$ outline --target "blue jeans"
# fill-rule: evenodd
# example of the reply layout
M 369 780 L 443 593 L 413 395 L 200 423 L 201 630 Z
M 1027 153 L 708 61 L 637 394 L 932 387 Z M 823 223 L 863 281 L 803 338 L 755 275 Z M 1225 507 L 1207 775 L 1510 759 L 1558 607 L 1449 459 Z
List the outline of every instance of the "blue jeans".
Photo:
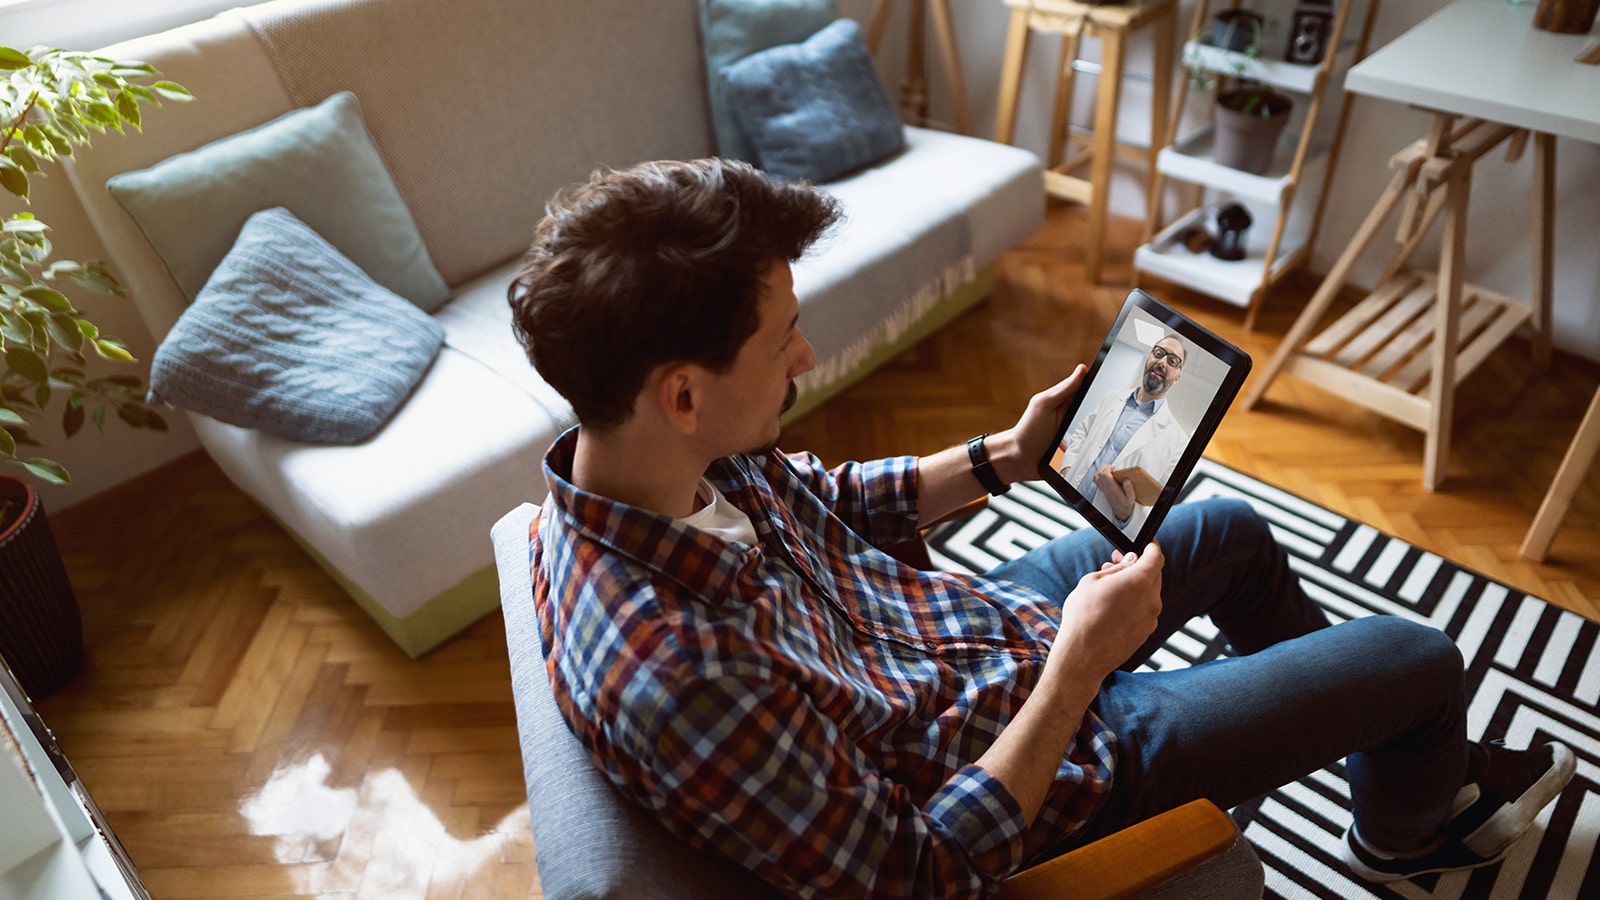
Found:
M 1094 707 L 1120 742 L 1111 793 L 1096 817 L 1062 849 L 1081 844 L 1196 798 L 1207 797 L 1226 810 L 1346 757 L 1356 823 L 1367 842 L 1396 852 L 1424 847 L 1438 834 L 1467 772 L 1466 709 L 1462 657 L 1452 641 L 1437 629 L 1395 617 L 1374 616 L 1331 626 L 1318 606 L 1306 598 L 1264 521 L 1243 501 L 1216 500 L 1175 506 L 1156 536 L 1166 556 L 1160 624 L 1148 642 L 1103 684 Z M 1061 598 L 1111 556 L 1112 546 L 1087 528 L 1052 541 L 989 573 Z M 1239 655 L 1175 671 L 1133 672 L 1184 623 L 1207 614 Z

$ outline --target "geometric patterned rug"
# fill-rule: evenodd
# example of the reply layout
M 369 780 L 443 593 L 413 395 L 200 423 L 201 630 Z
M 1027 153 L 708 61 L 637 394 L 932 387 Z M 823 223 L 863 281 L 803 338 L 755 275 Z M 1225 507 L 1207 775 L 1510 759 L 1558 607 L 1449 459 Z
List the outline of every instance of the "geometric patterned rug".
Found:
M 1271 523 L 1306 591 L 1336 622 L 1367 615 L 1398 615 L 1436 626 L 1454 638 L 1466 661 L 1470 740 L 1505 738 L 1513 748 L 1555 738 L 1573 748 L 1579 761 L 1575 780 L 1500 866 L 1379 886 L 1355 879 L 1338 860 L 1337 845 L 1350 817 L 1350 802 L 1341 764 L 1333 766 L 1230 812 L 1265 863 L 1268 898 L 1361 898 L 1600 898 L 1600 861 L 1595 858 L 1600 835 L 1600 626 L 1305 500 L 1206 459 L 1200 461 L 1181 498 L 1235 497 L 1248 501 Z M 952 570 L 983 571 L 1086 522 L 1045 484 L 1031 481 L 989 501 L 986 511 L 935 530 L 928 540 L 935 565 Z M 1230 649 L 1209 622 L 1202 618 L 1174 636 L 1146 667 L 1155 670 L 1192 665 L 1226 655 Z

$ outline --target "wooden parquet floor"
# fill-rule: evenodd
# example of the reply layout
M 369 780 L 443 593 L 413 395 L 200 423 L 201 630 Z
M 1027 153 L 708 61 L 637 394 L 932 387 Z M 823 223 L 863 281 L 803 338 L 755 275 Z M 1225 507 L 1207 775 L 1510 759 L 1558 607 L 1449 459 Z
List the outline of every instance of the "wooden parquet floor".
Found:
M 474 898 L 539 896 L 500 617 L 493 615 L 419 662 L 406 659 L 279 528 L 198 453 L 53 517 L 86 621 L 87 663 L 77 678 L 38 706 L 157 898 L 267 896 Z M 1463 391 L 1449 481 L 1438 494 L 1420 489 L 1421 437 L 1288 378 L 1274 386 L 1261 410 L 1229 413 L 1210 449 L 1214 458 L 1593 618 L 1600 617 L 1600 478 L 1589 476 L 1545 566 L 1518 561 L 1516 548 L 1600 374 L 1594 365 L 1563 358 L 1544 376 L 1529 373 L 1520 346 L 1498 352 Z M 1082 281 L 1082 209 L 1062 206 L 1035 240 L 1004 258 L 994 298 L 787 430 L 785 447 L 813 449 L 829 461 L 935 449 L 1010 423 L 1031 394 L 1092 355 L 1126 289 Z M 1276 298 L 1256 335 L 1241 333 L 1242 312 L 1177 289 L 1151 289 L 1264 360 L 1298 308 L 1293 291 Z M 1137 225 L 1124 221 L 1111 236 L 1105 277 L 1125 284 Z

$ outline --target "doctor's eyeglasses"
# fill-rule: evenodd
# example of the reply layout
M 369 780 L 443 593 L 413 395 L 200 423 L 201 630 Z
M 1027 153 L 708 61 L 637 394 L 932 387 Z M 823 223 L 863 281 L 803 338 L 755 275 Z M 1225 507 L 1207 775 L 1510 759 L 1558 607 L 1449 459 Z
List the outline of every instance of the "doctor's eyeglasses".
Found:
M 1154 346 L 1151 351 L 1151 355 L 1155 360 L 1163 362 L 1167 365 L 1175 369 L 1181 369 L 1184 363 L 1184 359 L 1175 353 L 1159 346 Z

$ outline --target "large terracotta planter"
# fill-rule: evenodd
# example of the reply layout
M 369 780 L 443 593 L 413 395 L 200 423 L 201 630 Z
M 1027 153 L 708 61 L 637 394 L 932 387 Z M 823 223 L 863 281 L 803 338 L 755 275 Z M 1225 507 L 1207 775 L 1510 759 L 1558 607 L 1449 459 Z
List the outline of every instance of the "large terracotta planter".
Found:
M 1288 96 L 1272 91 L 1249 89 L 1225 92 L 1218 96 L 1213 157 L 1217 163 L 1253 174 L 1263 174 L 1270 167 L 1279 137 L 1288 121 L 1293 102 Z M 1252 106 L 1244 101 L 1252 92 L 1260 99 Z
M 0 473 L 0 501 L 11 501 L 16 516 L 0 533 L 0 652 L 31 699 L 37 700 L 60 688 L 78 669 L 82 656 L 81 620 L 74 593 L 37 492 L 26 481 Z

